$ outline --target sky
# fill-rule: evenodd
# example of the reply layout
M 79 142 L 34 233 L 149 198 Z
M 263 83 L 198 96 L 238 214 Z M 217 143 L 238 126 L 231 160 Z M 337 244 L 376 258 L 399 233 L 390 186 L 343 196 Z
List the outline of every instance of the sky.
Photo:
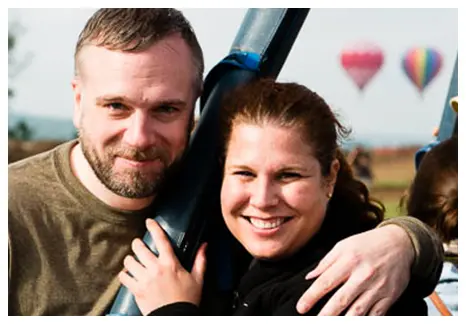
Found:
M 279 76 L 278 80 L 302 83 L 320 94 L 336 111 L 344 125 L 353 129 L 353 138 L 368 137 L 421 143 L 431 141 L 433 128 L 439 125 L 458 49 L 458 9 L 312 9 Z M 71 86 L 70 82 L 73 74 L 73 53 L 78 34 L 95 9 L 8 9 L 9 24 L 15 21 L 20 23 L 18 46 L 14 57 L 25 65 L 8 81 L 17 94 L 10 104 L 12 112 L 71 119 L 73 110 Z M 204 52 L 207 72 L 227 54 L 247 10 L 243 9 L 181 9 L 193 26 Z M 361 94 L 340 65 L 339 56 L 342 49 L 358 42 L 369 42 L 377 44 L 384 52 L 384 65 Z M 443 57 L 443 65 L 439 74 L 425 90 L 422 97 L 401 70 L 401 56 L 411 47 L 430 46 L 438 49 Z

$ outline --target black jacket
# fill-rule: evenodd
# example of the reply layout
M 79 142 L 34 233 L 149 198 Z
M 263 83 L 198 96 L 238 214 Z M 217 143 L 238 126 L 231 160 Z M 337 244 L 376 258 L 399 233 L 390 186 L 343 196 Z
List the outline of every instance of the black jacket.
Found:
M 238 288 L 235 292 L 231 307 L 224 315 L 299 315 L 296 310 L 296 305 L 298 301 L 314 280 L 305 280 L 305 275 L 314 268 L 330 249 L 324 248 L 313 239 L 297 253 L 289 258 L 277 261 L 254 260 L 250 268 L 241 279 Z M 407 289 L 397 302 L 392 306 L 386 315 L 427 315 L 427 307 L 422 297 Z M 207 315 L 209 312 L 202 311 L 195 305 L 188 303 L 175 303 L 158 308 L 149 315 L 175 316 L 186 315 Z M 320 299 L 306 315 L 317 315 L 336 290 L 336 289 Z M 321 248 L 316 248 L 317 244 Z

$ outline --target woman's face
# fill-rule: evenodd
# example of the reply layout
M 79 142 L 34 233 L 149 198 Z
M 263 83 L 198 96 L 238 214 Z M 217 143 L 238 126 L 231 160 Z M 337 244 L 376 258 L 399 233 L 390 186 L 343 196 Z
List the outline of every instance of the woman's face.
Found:
M 328 194 L 333 192 L 333 183 L 339 167 L 337 160 L 333 161 L 331 174 L 327 179 L 323 178 L 318 160 L 314 157 L 312 147 L 302 140 L 298 129 L 278 127 L 272 124 L 256 125 L 241 123 L 234 126 L 232 132 L 226 156 L 223 184 L 221 192 L 222 213 L 229 230 L 254 257 L 264 259 L 274 259 L 291 255 L 308 242 L 311 237 L 317 233 L 324 219 L 329 198 Z

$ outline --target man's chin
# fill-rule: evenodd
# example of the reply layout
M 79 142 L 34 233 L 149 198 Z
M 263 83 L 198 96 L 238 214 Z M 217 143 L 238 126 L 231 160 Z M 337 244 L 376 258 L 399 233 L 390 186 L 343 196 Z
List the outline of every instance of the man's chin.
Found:
M 160 180 L 158 176 L 156 177 L 150 174 L 143 174 L 139 173 L 135 174 L 130 174 L 126 173 L 123 175 L 119 174 L 115 174 L 109 178 L 102 182 L 109 190 L 118 195 L 127 198 L 147 198 L 153 196 L 156 192 L 159 185 Z
M 119 185 L 121 186 L 113 186 L 108 188 L 114 193 L 118 195 L 126 198 L 135 199 L 139 199 L 148 198 L 154 196 L 156 192 L 155 188 L 152 187 L 148 188 L 142 188 L 138 187 L 138 188 L 127 186 L 123 186 Z
M 114 161 L 114 169 L 121 171 L 129 171 L 129 172 L 133 171 L 156 172 L 161 172 L 166 169 L 166 165 L 159 159 L 152 160 L 140 161 L 128 159 L 121 157 L 116 157 Z

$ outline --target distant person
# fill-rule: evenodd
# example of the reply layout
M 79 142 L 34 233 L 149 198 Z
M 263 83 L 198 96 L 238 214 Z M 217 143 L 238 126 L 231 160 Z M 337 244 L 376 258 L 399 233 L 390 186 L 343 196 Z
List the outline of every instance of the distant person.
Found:
M 225 154 L 221 204 L 224 221 L 232 234 L 254 258 L 249 268 L 236 288 L 236 298 L 226 315 L 298 315 L 296 304 L 311 282 L 306 276 L 340 240 L 374 228 L 384 219 L 384 208 L 371 198 L 366 187 L 354 177 L 338 145 L 338 135 L 347 133 L 324 100 L 319 95 L 303 86 L 293 83 L 281 83 L 270 80 L 259 80 L 240 87 L 222 105 L 221 128 Z M 201 252 L 197 257 L 191 274 L 182 268 L 171 247 L 168 239 L 154 220 L 148 224 L 160 257 L 151 256 L 150 250 L 140 241 L 133 243 L 133 249 L 139 261 L 129 255 L 125 260 L 125 271 L 120 273 L 120 280 L 136 297 L 136 301 L 145 315 L 199 315 L 205 259 Z M 387 315 L 427 315 L 427 307 L 419 291 L 409 287 L 388 311 Z M 323 299 L 309 310 L 305 315 L 317 315 L 331 296 L 337 293 L 332 289 Z
M 8 311 L 10 315 L 102 315 L 109 311 L 120 285 L 117 276 L 123 266 L 123 259 L 131 250 L 131 241 L 146 234 L 145 220 L 153 216 L 151 205 L 167 172 L 181 157 L 188 143 L 194 120 L 195 103 L 201 93 L 204 69 L 203 54 L 192 28 L 180 11 L 167 8 L 105 8 L 95 12 L 80 33 L 75 52 L 75 74 L 72 81 L 74 105 L 74 123 L 79 131 L 78 139 L 63 144 L 54 149 L 8 166 Z M 338 314 L 347 309 L 358 314 L 384 313 L 406 288 L 408 282 L 422 286 L 426 296 L 435 288 L 441 265 L 441 245 L 428 227 L 414 218 L 407 217 L 382 223 L 383 227 L 350 237 L 337 244 L 314 275 L 321 275 L 304 295 L 297 308 L 305 312 L 332 288 L 340 287 L 325 309 L 326 314 Z M 212 254 L 208 264 L 215 264 L 219 256 Z M 218 296 L 205 295 L 205 301 L 216 301 Z M 215 284 L 216 277 L 209 276 L 204 279 Z
M 431 300 L 428 300 L 429 314 L 438 315 L 443 303 L 453 315 L 457 315 L 458 309 L 458 209 L 458 140 L 455 136 L 444 141 L 435 143 L 420 151 L 416 155 L 417 172 L 409 190 L 407 198 L 403 199 L 402 204 L 405 204 L 408 214 L 421 220 L 430 226 L 438 233 L 444 244 L 445 255 L 447 260 L 445 261 L 439 282 L 435 290 L 436 295 L 431 296 Z M 453 97 L 450 102 L 452 109 L 458 113 L 458 97 Z
M 369 189 L 372 185 L 373 179 L 372 160 L 370 152 L 362 147 L 358 146 L 352 151 L 348 157 L 348 160 L 351 166 L 356 177 L 365 184 Z

